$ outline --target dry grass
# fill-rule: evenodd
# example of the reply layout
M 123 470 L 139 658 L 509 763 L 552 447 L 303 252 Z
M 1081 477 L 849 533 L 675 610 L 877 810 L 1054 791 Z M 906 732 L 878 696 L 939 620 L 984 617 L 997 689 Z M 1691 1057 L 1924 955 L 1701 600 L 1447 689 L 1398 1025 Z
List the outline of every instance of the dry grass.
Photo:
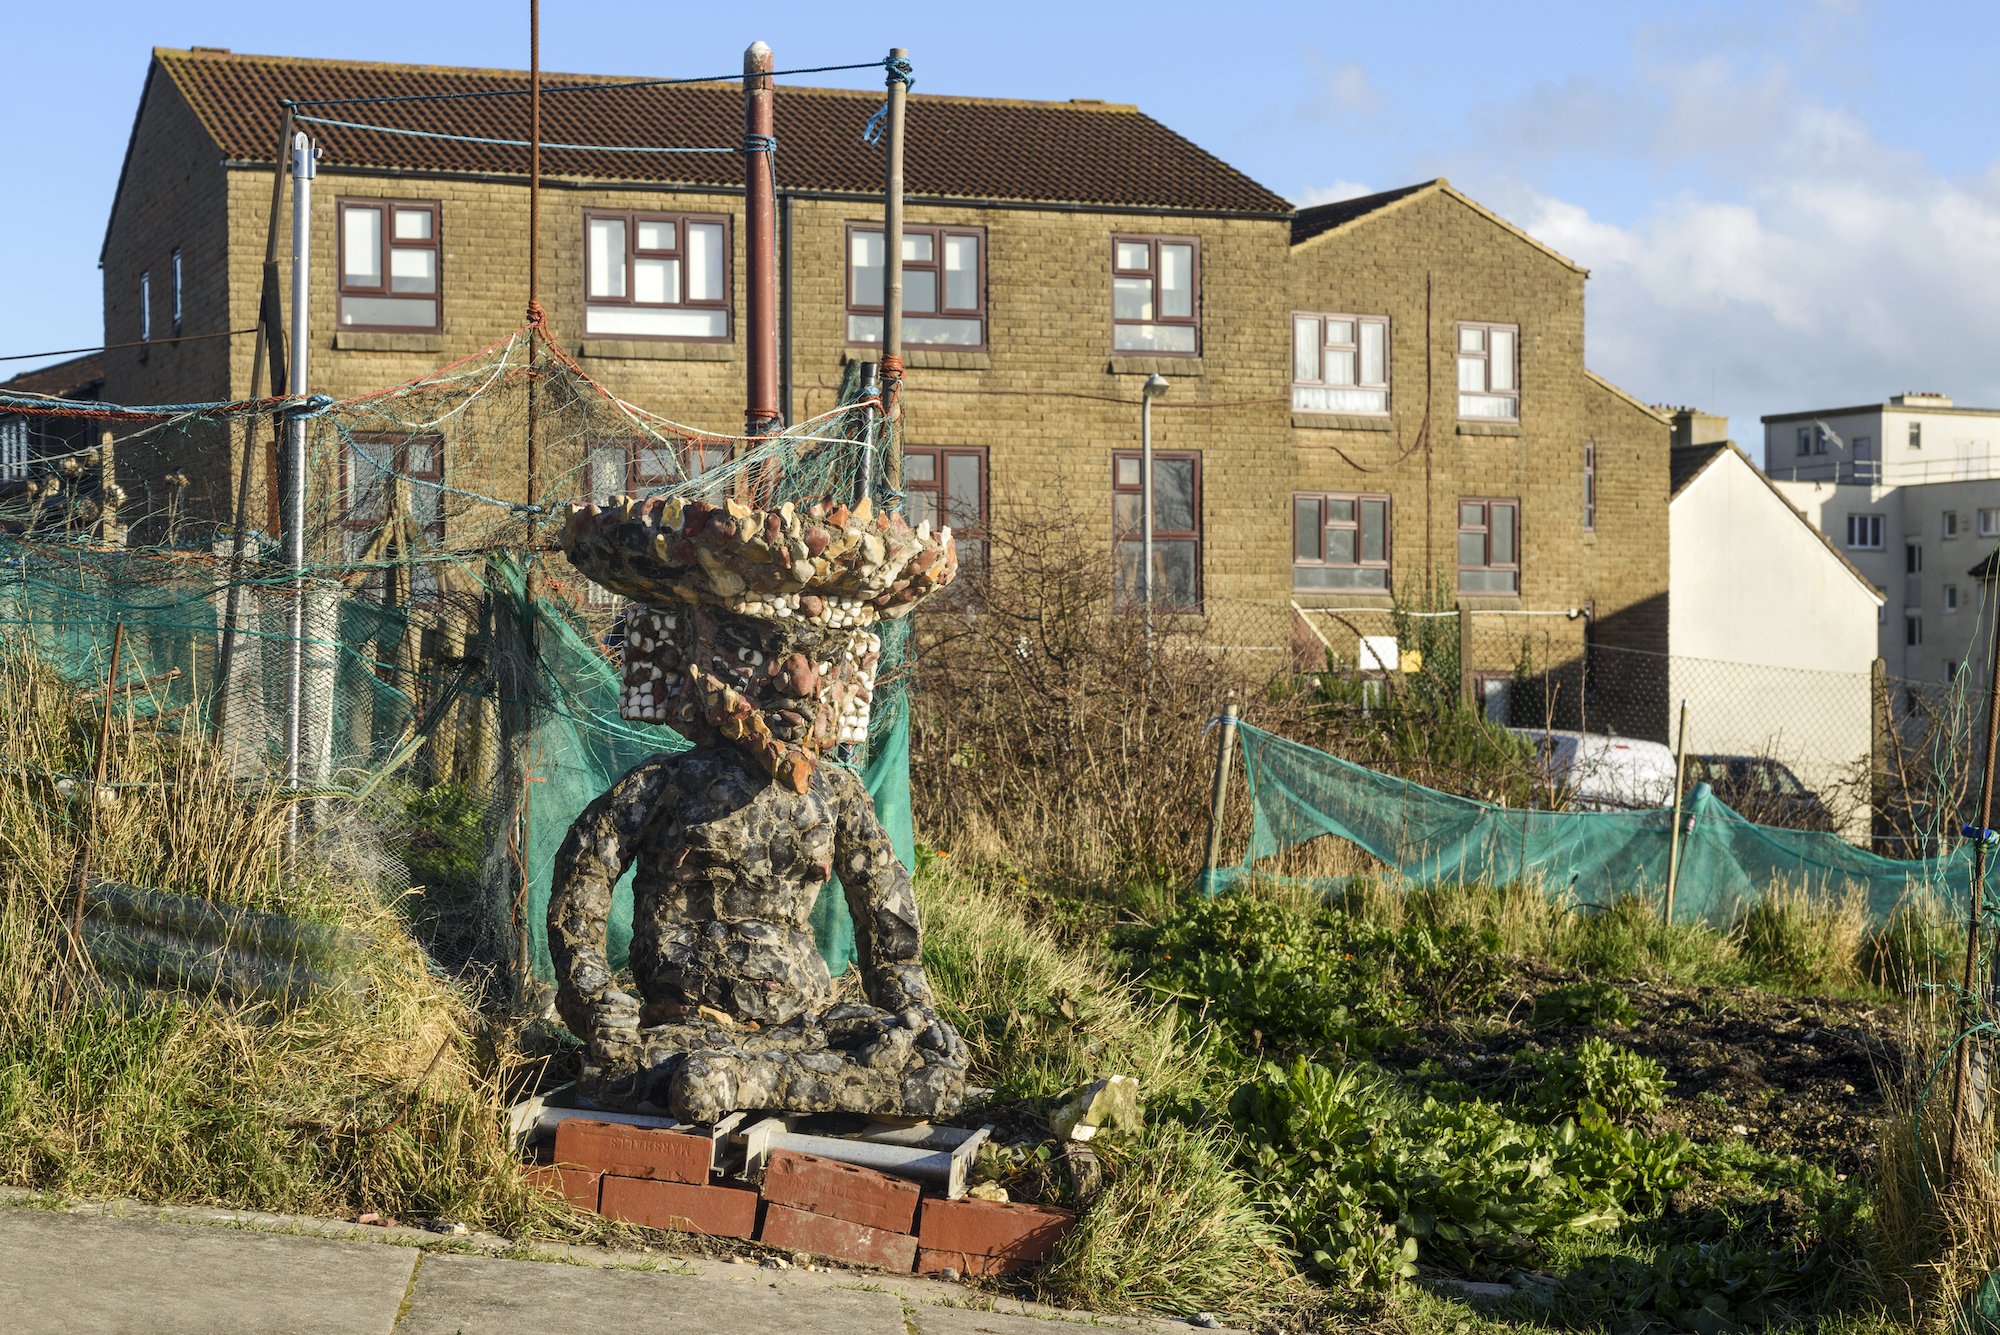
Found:
M 559 1210 L 529 1188 L 499 1134 L 499 1073 L 475 1060 L 477 1019 L 456 989 L 432 974 L 394 912 L 370 887 L 327 878 L 307 854 L 288 867 L 282 837 L 288 814 L 275 790 L 231 782 L 221 756 L 202 741 L 154 731 L 122 710 L 105 757 L 112 787 L 95 805 L 64 778 L 91 774 L 100 709 L 37 663 L 14 656 L 0 667 L 0 965 L 0 1181 L 65 1193 L 335 1215 L 370 1209 L 405 1217 L 439 1216 L 520 1234 L 560 1227 Z M 347 963 L 352 985 L 295 1005 L 231 1006 L 203 993 L 138 992 L 76 968 L 67 923 L 83 841 L 91 841 L 90 875 L 340 927 L 363 944 Z

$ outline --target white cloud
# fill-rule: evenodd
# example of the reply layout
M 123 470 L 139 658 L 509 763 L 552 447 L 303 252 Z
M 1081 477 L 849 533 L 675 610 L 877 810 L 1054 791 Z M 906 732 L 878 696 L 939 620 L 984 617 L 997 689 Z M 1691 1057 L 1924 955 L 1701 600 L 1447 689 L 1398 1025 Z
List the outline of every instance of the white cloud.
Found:
M 1759 457 L 1764 413 L 1873 401 L 1906 389 L 1934 386 L 1979 406 L 2000 403 L 2000 359 L 1994 358 L 1994 313 L 2000 305 L 2000 167 L 1966 180 L 1937 172 L 1917 154 L 1882 144 L 1858 118 L 1802 87 L 1781 67 L 1732 78 L 1727 64 L 1708 59 L 1648 76 L 1657 100 L 1639 127 L 1652 171 L 1695 181 L 1614 222 L 1581 203 L 1531 187 L 1515 169 L 1496 171 L 1478 184 L 1524 229 L 1591 269 L 1587 312 L 1592 367 L 1646 400 L 1696 404 L 1730 414 L 1735 437 Z
M 1300 207 L 1308 207 L 1360 197 L 1375 192 L 1372 187 L 1353 181 L 1340 180 L 1321 187 L 1310 187 L 1299 193 L 1297 201 Z

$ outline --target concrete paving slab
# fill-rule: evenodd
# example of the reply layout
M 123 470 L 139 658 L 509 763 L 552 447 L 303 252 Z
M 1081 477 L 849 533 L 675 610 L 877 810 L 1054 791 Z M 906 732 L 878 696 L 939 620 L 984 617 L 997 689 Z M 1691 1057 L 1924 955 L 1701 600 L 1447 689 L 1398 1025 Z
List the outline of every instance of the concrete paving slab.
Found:
M 1084 1330 L 1096 1325 L 1089 1317 L 1079 1315 L 1073 1321 L 1052 1317 L 1023 1315 L 968 1307 L 946 1306 L 917 1306 L 911 1314 L 915 1335 L 1063 1335 Z
M 0 1210 L 0 1327 L 40 1335 L 386 1335 L 390 1335 L 419 1253 L 403 1247 L 19 1208 Z
M 743 1266 L 741 1276 L 630 1271 L 452 1255 L 426 1255 L 417 1273 L 407 1310 L 394 1335 L 519 1335 L 525 1331 L 559 1331 L 566 1335 L 617 1335 L 673 1327 L 689 1330 L 811 1332 L 828 1335 L 906 1335 L 903 1304 L 893 1293 L 827 1286 L 801 1286 L 767 1278 L 770 1272 Z M 1045 1322 L 1037 1335 L 1049 1335 Z

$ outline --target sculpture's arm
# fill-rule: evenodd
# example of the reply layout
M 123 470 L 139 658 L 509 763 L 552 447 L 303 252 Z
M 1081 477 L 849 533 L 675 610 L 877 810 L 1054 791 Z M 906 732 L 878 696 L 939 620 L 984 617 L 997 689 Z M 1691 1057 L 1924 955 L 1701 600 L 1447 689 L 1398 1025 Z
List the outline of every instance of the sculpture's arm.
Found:
M 964 1064 L 964 1048 L 955 1032 L 938 1018 L 930 985 L 921 963 L 919 918 L 910 875 L 897 858 L 864 784 L 850 771 L 826 766 L 836 797 L 835 865 L 855 927 L 858 960 L 866 993 L 875 1005 L 902 1016 L 907 1025 L 920 1031 L 919 1042 Z
M 606 936 L 613 886 L 627 870 L 652 823 L 678 799 L 671 757 L 656 757 L 637 766 L 596 799 L 579 815 L 557 855 L 547 921 L 549 946 L 557 980 L 557 1009 L 572 1031 L 586 1040 L 596 1025 L 599 1011 L 637 1011 L 636 1000 L 612 987 Z

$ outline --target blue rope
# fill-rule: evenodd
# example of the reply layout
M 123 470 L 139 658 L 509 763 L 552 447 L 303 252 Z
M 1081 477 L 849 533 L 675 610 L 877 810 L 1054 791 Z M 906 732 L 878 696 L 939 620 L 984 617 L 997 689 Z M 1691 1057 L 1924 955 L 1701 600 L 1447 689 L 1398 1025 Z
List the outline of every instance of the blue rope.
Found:
M 907 91 L 914 89 L 913 66 L 906 58 L 889 57 L 883 63 L 886 70 L 885 86 L 900 83 L 904 85 Z M 878 144 L 883 133 L 889 108 L 886 102 L 869 119 L 864 126 L 862 141 L 865 145 L 874 146 Z
M 294 118 L 297 122 L 319 124 L 362 131 L 481 145 L 516 147 L 529 147 L 531 141 L 451 134 L 443 132 L 360 123 L 320 117 L 300 115 Z M 670 154 L 732 154 L 740 151 L 733 147 L 671 147 L 554 143 L 545 142 L 540 147 L 552 150 Z
M 864 126 L 862 141 L 865 145 L 874 146 L 879 142 L 884 129 L 889 108 L 886 101 L 876 112 L 872 114 Z
M 347 105 L 371 105 L 422 102 L 439 102 L 494 97 L 528 96 L 532 90 L 524 88 L 478 90 L 452 93 L 315 99 L 283 102 L 288 107 Z M 667 78 L 545 87 L 540 90 L 543 94 L 606 91 L 624 89 L 736 81 L 747 77 L 743 72 L 722 75 L 678 78 Z M 767 77 L 776 78 L 798 75 L 889 67 L 893 80 L 898 64 L 904 76 L 901 81 L 908 83 L 909 61 L 884 60 L 772 71 Z
M 769 136 L 746 134 L 742 146 L 742 151 L 747 153 L 762 152 L 775 154 L 777 147 L 777 141 L 775 137 Z

